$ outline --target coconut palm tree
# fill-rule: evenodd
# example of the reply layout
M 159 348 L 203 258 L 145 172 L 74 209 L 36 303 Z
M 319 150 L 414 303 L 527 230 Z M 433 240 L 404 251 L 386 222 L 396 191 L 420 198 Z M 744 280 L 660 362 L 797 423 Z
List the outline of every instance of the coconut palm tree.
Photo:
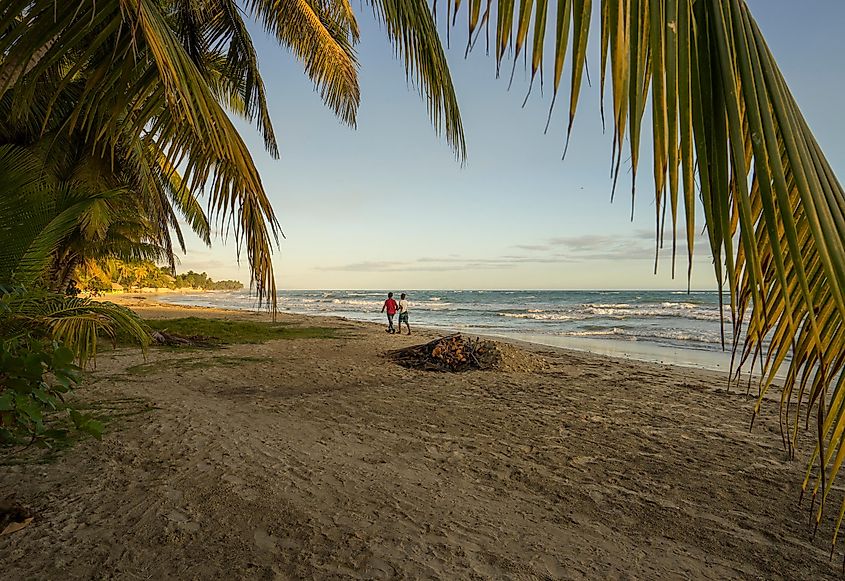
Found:
M 72 109 L 59 113 L 66 117 L 63 128 L 90 136 L 97 148 L 113 153 L 121 146 L 136 150 L 154 143 L 170 176 L 178 170 L 187 191 L 208 193 L 210 213 L 244 245 L 258 297 L 276 303 L 270 246 L 281 231 L 250 154 L 226 112 L 236 114 L 254 122 L 263 134 L 268 152 L 277 152 L 254 48 L 243 19 L 244 13 L 259 21 L 278 41 L 300 59 L 325 101 L 344 121 L 354 126 L 359 94 L 354 47 L 359 31 L 348 0 L 88 0 L 74 3 L 57 3 L 52 0 L 13 0 L 0 7 L 0 53 L 3 57 L 0 98 L 12 92 L 12 112 L 25 112 L 46 76 L 58 76 L 58 96 L 76 80 L 83 80 Z M 444 125 L 447 138 L 462 155 L 463 139 L 456 102 L 445 58 L 426 2 L 378 1 L 372 3 L 425 96 L 436 127 Z M 56 114 L 51 103 L 43 113 L 49 118 Z
M 0 183 L 19 183 L 29 176 L 34 187 L 9 190 L 0 202 L 0 247 L 5 248 L 0 260 L 0 280 L 30 287 L 36 285 L 61 292 L 76 268 L 85 261 L 108 257 L 130 260 L 150 259 L 174 265 L 174 256 L 167 223 L 163 225 L 159 211 L 163 208 L 171 215 L 173 210 L 169 203 L 157 206 L 149 200 L 161 201 L 160 190 L 145 188 L 144 179 L 121 182 L 122 174 L 107 166 L 102 173 L 91 171 L 92 157 L 80 158 L 85 162 L 74 166 L 70 177 L 60 177 L 55 161 L 48 161 L 32 152 L 33 148 L 0 144 Z

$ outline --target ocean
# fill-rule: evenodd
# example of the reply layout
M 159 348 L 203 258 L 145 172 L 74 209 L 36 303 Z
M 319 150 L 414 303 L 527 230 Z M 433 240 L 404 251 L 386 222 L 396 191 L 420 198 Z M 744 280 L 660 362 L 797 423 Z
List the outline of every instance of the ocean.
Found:
M 410 325 L 443 330 L 502 337 L 635 359 L 724 370 L 730 367 L 730 352 L 722 349 L 718 294 L 714 291 L 673 291 L 631 290 L 609 291 L 406 290 L 410 303 Z M 339 316 L 361 321 L 387 323 L 380 311 L 387 292 L 378 290 L 299 290 L 278 292 L 280 311 L 305 314 Z M 177 304 L 237 309 L 254 309 L 255 301 L 247 291 L 160 295 L 160 300 Z M 726 342 L 729 350 L 731 340 L 730 325 L 725 324 Z

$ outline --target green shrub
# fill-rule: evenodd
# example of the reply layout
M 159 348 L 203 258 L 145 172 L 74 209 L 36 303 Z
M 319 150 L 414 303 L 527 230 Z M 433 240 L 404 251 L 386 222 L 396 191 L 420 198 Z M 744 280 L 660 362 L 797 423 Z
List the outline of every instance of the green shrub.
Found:
M 34 444 L 48 446 L 67 437 L 69 423 L 77 429 L 100 438 L 103 428 L 102 423 L 83 415 L 66 404 L 63 397 L 81 382 L 81 368 L 74 363 L 74 352 L 58 342 L 34 339 L 30 335 L 0 342 L 0 446 L 14 446 Z

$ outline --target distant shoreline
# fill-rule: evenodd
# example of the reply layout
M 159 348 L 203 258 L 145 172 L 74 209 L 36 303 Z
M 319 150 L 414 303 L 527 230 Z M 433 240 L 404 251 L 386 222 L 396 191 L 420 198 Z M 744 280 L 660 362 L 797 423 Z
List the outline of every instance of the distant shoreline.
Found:
M 129 290 L 125 289 L 117 289 L 105 291 L 99 291 L 98 297 L 119 296 L 144 295 L 175 294 L 195 294 L 231 292 L 239 292 L 230 290 L 205 289 L 191 288 L 186 287 L 173 289 L 164 287 L 160 288 L 146 287 L 140 287 L 142 288 Z M 90 295 L 91 291 L 85 291 L 84 295 Z

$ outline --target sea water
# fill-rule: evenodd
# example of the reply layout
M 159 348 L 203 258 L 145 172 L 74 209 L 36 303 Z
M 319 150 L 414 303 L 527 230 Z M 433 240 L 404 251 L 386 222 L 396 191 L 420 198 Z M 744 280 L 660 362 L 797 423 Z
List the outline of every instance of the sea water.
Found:
M 598 290 L 594 291 L 456 290 L 405 290 L 409 297 L 411 326 L 503 337 L 554 346 L 585 350 L 603 354 L 713 369 L 728 369 L 730 364 L 731 329 L 729 322 L 724 325 L 726 351 L 723 347 L 718 293 L 714 291 Z M 381 310 L 387 290 L 291 290 L 278 293 L 278 307 L 282 312 L 345 317 L 354 320 L 387 323 Z M 247 291 L 162 295 L 161 300 L 178 304 L 240 309 L 255 309 L 255 300 Z

